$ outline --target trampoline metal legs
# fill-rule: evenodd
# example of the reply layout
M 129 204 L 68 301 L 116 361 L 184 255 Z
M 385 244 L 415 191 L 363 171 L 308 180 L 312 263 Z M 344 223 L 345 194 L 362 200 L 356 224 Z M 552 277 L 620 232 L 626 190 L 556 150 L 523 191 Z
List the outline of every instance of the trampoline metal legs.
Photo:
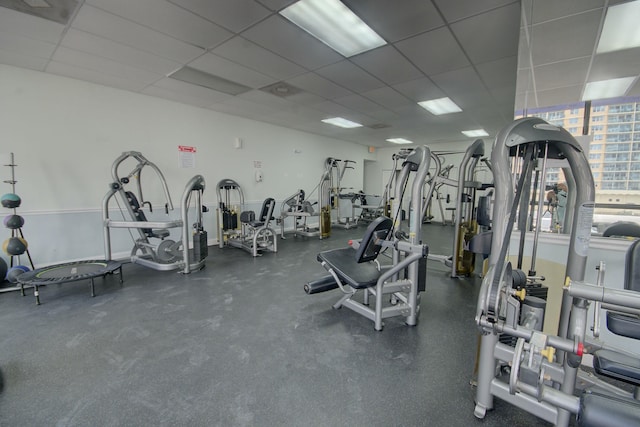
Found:
M 116 270 L 119 274 L 119 280 L 120 284 L 123 284 L 123 279 L 122 264 L 118 268 L 113 271 L 102 274 L 103 281 L 106 280 L 106 276 L 110 274 L 115 274 Z M 36 305 L 41 305 L 39 294 L 39 285 L 34 283 L 34 296 L 36 300 Z M 91 277 L 90 281 L 91 296 L 95 298 L 95 285 L 94 281 L 95 277 Z M 24 286 L 22 286 L 22 296 L 25 296 L 24 290 Z

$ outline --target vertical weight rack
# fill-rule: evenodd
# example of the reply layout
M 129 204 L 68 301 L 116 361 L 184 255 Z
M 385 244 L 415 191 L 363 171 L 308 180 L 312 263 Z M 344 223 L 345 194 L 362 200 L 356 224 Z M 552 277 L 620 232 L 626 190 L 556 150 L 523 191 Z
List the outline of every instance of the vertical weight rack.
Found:
M 29 252 L 27 243 L 22 230 L 24 223 L 23 218 L 17 214 L 17 209 L 22 201 L 15 191 L 15 185 L 17 182 L 15 178 L 15 168 L 14 153 L 10 153 L 10 163 L 3 165 L 11 168 L 11 179 L 2 181 L 11 186 L 11 192 L 2 196 L 2 206 L 12 210 L 12 214 L 7 215 L 4 219 L 4 225 L 11 230 L 11 235 L 3 244 L 3 249 L 10 259 L 10 266 L 9 272 L 15 268 L 24 270 L 22 272 L 27 271 L 28 268 L 20 265 L 20 257 L 25 253 L 27 257 L 32 270 L 34 266 L 31 256 Z M 17 287 L 3 290 L 11 290 L 20 289 Z M 10 278 L 8 273 L 7 278 Z

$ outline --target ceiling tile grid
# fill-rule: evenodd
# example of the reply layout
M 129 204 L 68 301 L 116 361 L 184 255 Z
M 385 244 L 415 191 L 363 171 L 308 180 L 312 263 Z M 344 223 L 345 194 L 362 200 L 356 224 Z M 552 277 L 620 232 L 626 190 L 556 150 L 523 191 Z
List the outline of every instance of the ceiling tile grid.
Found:
M 640 75 L 640 55 L 636 49 L 600 55 L 594 54 L 605 6 L 621 2 L 617 0 L 556 1 L 552 0 L 405 0 L 393 3 L 387 0 L 346 0 L 342 1 L 385 39 L 388 44 L 347 59 L 278 14 L 295 0 L 103 0 L 67 1 L 71 9 L 66 24 L 4 7 L 0 0 L 0 64 L 28 68 L 163 98 L 296 129 L 375 146 L 385 146 L 388 135 L 409 135 L 433 142 L 465 141 L 459 131 L 476 125 L 494 133 L 512 119 L 513 109 L 559 101 L 566 103 L 579 99 L 584 83 L 608 78 Z M 185 66 L 247 87 L 245 93 L 233 96 L 169 77 Z M 416 102 L 448 96 L 465 110 L 461 113 L 435 117 L 418 106 Z M 341 115 L 366 125 L 358 129 L 337 129 L 315 120 Z M 284 82 L 296 88 L 295 93 L 279 97 L 265 89 Z M 531 35 L 530 44 L 518 42 L 521 33 Z M 383 123 L 389 126 L 380 130 L 366 127 Z M 629 93 L 640 92 L 637 84 Z M 522 24 L 521 15 L 529 19 Z

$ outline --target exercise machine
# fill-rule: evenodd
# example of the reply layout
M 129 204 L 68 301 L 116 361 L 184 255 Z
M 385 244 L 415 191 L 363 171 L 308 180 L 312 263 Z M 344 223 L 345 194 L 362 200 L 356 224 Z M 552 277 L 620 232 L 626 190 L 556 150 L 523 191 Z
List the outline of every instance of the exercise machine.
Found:
M 357 163 L 352 160 L 343 160 L 330 157 L 325 160 L 325 171 L 328 176 L 330 192 L 332 216 L 332 226 L 347 229 L 357 227 L 358 216 L 355 215 L 355 210 L 360 205 L 355 202 L 360 200 L 360 193 L 345 193 L 341 182 L 345 174 L 346 170 L 355 168 L 351 165 Z M 342 216 L 341 206 L 342 202 L 349 200 L 351 208 L 351 213 L 347 216 Z
M 276 201 L 272 197 L 264 200 L 257 219 L 254 211 L 244 210 L 245 206 L 244 196 L 241 186 L 235 181 L 231 179 L 223 179 L 217 183 L 216 188 L 218 200 L 217 223 L 219 247 L 231 246 L 242 249 L 250 253 L 255 257 L 261 255 L 263 251 L 277 252 L 277 243 L 276 232 L 271 226 Z
M 180 269 L 186 274 L 204 267 L 205 258 L 208 256 L 207 233 L 203 228 L 202 213 L 208 211 L 202 203 L 202 197 L 205 187 L 205 180 L 200 174 L 191 178 L 186 185 L 181 198 L 181 219 L 162 221 L 148 221 L 144 209 L 145 205 L 152 212 L 152 204 L 144 199 L 142 191 L 142 171 L 148 167 L 156 173 L 165 195 L 165 214 L 174 208 L 164 176 L 158 167 L 139 152 L 129 151 L 123 153 L 114 161 L 111 171 L 113 180 L 102 202 L 105 254 L 106 261 L 112 260 L 111 237 L 111 230 L 115 228 L 124 228 L 129 229 L 134 245 L 131 255 L 130 261 L 156 270 L 165 271 Z M 109 214 L 110 202 L 115 198 L 123 217 L 122 221 L 111 219 Z M 189 249 L 190 228 L 189 223 L 189 212 L 192 201 L 195 208 L 195 221 L 192 227 L 193 251 Z M 137 163 L 127 175 L 122 175 L 118 169 L 127 159 L 132 159 Z M 181 239 L 177 241 L 169 239 L 171 229 L 181 229 Z M 133 177 L 136 181 L 137 193 L 125 189 Z M 137 234 L 137 239 L 131 234 L 132 230 Z
M 446 255 L 430 254 L 429 259 L 441 262 L 451 269 L 451 277 L 469 276 L 473 273 L 475 266 L 475 253 L 471 248 L 471 241 L 480 232 L 477 217 L 478 211 L 476 202 L 478 191 L 486 189 L 491 186 L 474 180 L 477 164 L 484 155 L 484 143 L 483 139 L 477 139 L 466 149 L 461 163 L 457 180 L 449 178 L 448 173 L 443 173 L 449 166 L 443 168 L 441 159 L 436 155 L 432 154 L 432 158 L 435 168 L 430 184 L 432 191 L 439 190 L 442 185 L 456 186 L 457 190 L 454 211 L 454 224 L 455 230 L 453 242 L 452 256 Z
M 401 169 L 401 164 L 407 156 L 413 152 L 413 149 L 403 149 L 392 155 L 393 166 L 390 174 L 378 203 L 376 205 L 364 203 L 360 206 L 362 210 L 359 218 L 366 222 L 370 222 L 380 216 L 391 216 L 391 205 L 396 196 L 395 193 L 396 186 L 395 185 L 397 176 Z M 405 219 L 402 215 L 400 219 Z
M 591 293 L 583 282 L 594 207 L 595 190 L 588 160 L 579 143 L 565 130 L 537 118 L 529 117 L 517 120 L 503 129 L 497 136 L 492 151 L 491 159 L 495 185 L 494 191 L 492 249 L 489 258 L 489 269 L 483 280 L 477 303 L 476 322 L 481 332 L 477 365 L 477 385 L 474 416 L 484 418 L 488 409 L 493 409 L 493 398 L 497 397 L 555 425 L 568 426 L 572 414 L 576 415 L 578 424 L 586 426 L 606 425 L 639 425 L 640 415 L 634 396 L 599 379 L 584 375 L 579 370 L 583 355 L 593 351 L 586 340 L 588 300 L 597 300 L 620 305 L 620 310 L 639 309 L 639 294 L 627 291 L 623 302 L 605 297 L 622 291 L 607 292 L 601 288 Z M 526 219 L 518 221 L 521 238 L 527 229 L 526 220 L 532 197 L 538 200 L 537 212 L 543 211 L 547 159 L 566 159 L 565 177 L 570 175 L 575 183 L 572 214 L 566 218 L 572 221 L 565 275 L 567 279 L 563 294 L 557 335 L 542 332 L 545 310 L 545 302 L 527 297 L 528 290 L 535 285 L 537 241 L 542 215 L 537 215 L 529 274 L 521 271 L 525 239 L 520 238 L 515 269 L 507 258 L 512 231 L 518 214 Z M 605 353 L 603 361 L 622 362 L 621 367 L 628 375 L 621 379 L 635 385 L 640 384 L 637 367 L 640 363 L 637 356 L 618 357 Z M 536 167 L 541 181 L 539 185 L 532 185 L 533 172 Z M 540 188 L 540 197 L 531 194 L 531 188 Z M 587 391 L 579 395 L 578 385 L 583 388 Z
M 349 247 L 341 248 L 322 252 L 316 257 L 328 274 L 324 277 L 308 283 L 303 287 L 309 295 L 338 288 L 345 294 L 332 307 L 336 309 L 346 307 L 373 321 L 375 330 L 381 331 L 383 327 L 383 319 L 396 316 L 404 316 L 406 324 L 410 326 L 416 326 L 419 312 L 420 294 L 426 287 L 426 258 L 429 248 L 422 243 L 421 233 L 423 205 L 423 183 L 428 173 L 430 158 L 430 150 L 425 146 L 412 150 L 404 160 L 396 181 L 396 194 L 403 195 L 408 185 L 410 173 L 415 172 L 413 183 L 411 187 L 411 197 L 408 234 L 400 229 L 402 205 L 402 197 L 394 200 L 392 208 L 392 218 L 381 216 L 370 223 L 361 241 L 353 241 Z M 383 265 L 378 261 L 380 253 L 385 250 L 390 250 L 391 265 Z M 385 295 L 389 297 L 389 303 L 384 302 Z M 372 299 L 374 304 L 373 308 L 369 307 Z M 356 300 L 361 294 L 362 300 Z

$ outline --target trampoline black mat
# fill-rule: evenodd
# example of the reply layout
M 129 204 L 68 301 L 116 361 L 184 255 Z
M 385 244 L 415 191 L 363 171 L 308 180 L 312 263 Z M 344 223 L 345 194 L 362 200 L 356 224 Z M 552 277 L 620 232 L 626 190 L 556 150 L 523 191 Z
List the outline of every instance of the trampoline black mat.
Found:
M 49 266 L 26 272 L 18 276 L 18 281 L 23 284 L 30 285 L 38 285 L 69 282 L 94 278 L 108 274 L 113 272 L 121 267 L 121 263 L 116 261 L 98 260 L 86 260 Z

